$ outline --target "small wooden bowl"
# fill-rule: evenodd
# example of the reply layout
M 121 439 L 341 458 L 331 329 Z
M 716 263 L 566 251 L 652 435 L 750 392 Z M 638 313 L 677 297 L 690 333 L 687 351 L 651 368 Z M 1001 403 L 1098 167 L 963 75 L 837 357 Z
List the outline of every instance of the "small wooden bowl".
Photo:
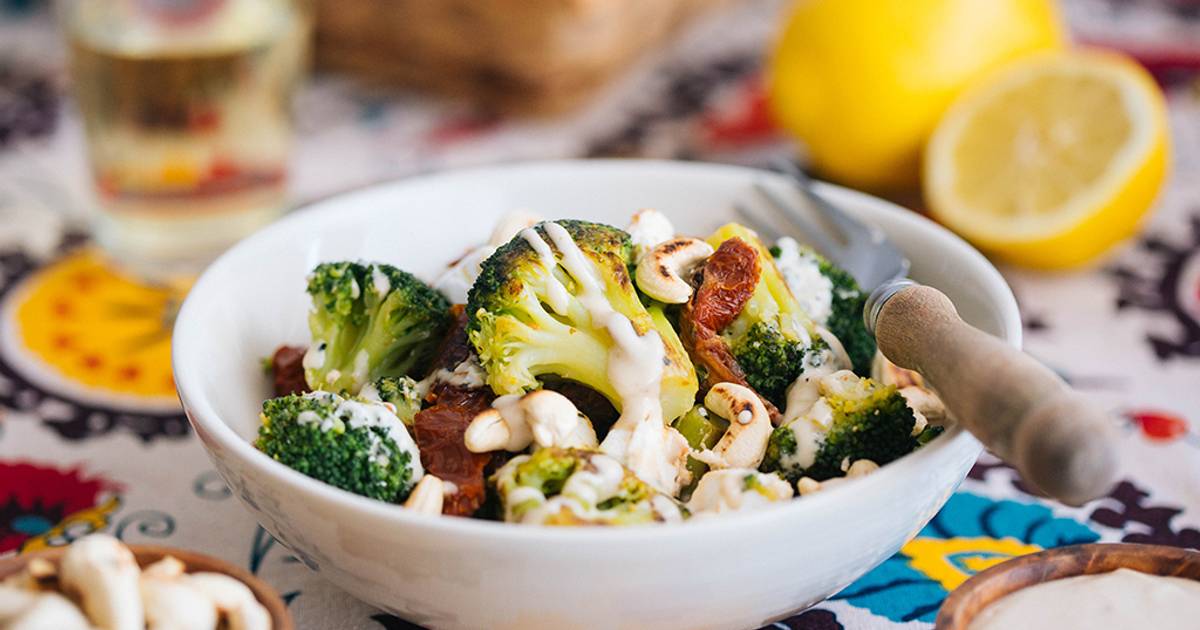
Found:
M 1122 543 L 1065 546 L 1014 558 L 979 573 L 968 580 L 951 593 L 944 602 L 937 617 L 934 630 L 967 630 L 972 620 L 987 606 L 1006 595 L 1026 587 L 1062 578 L 1111 572 L 1120 568 L 1126 568 L 1149 574 L 1200 580 L 1200 552 L 1176 547 Z
M 184 563 L 186 572 L 214 572 L 228 575 L 248 586 L 262 605 L 267 609 L 273 621 L 273 630 L 294 630 L 294 625 L 283 601 L 275 590 L 263 581 L 240 568 L 217 558 L 186 550 L 161 546 L 133 544 L 128 545 L 139 565 L 143 568 L 168 556 L 172 556 Z M 44 559 L 58 566 L 67 547 L 56 547 L 0 559 L 0 580 L 20 572 L 34 558 Z

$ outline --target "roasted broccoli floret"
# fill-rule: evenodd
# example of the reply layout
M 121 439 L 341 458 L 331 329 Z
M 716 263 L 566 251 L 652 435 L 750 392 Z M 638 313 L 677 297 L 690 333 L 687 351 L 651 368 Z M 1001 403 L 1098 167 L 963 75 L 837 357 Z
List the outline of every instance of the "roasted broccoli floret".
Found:
M 920 443 L 914 434 L 915 418 L 904 398 L 895 387 L 858 377 L 846 369 L 822 378 L 818 385 L 820 397 L 806 414 L 774 431 L 768 443 L 766 455 L 760 469 L 765 472 L 778 472 L 793 482 L 804 476 L 820 481 L 843 475 L 849 464 L 857 460 L 866 459 L 884 465 L 914 450 Z
M 755 248 L 759 252 L 760 274 L 754 292 L 738 316 L 730 325 L 720 332 L 746 376 L 746 380 L 757 393 L 780 408 L 786 403 L 786 388 L 796 379 L 803 367 L 803 358 L 817 338 L 812 321 L 792 294 L 769 252 L 754 232 L 743 226 L 731 223 L 722 227 L 707 239 L 714 248 L 730 238 L 739 238 Z
M 260 418 L 261 424 L 255 446 L 274 459 L 308 476 L 353 493 L 388 502 L 402 501 L 423 473 L 417 448 L 401 422 L 387 407 L 377 402 L 344 398 L 328 392 L 313 392 L 302 395 L 290 395 L 265 401 Z
M 515 457 L 497 471 L 491 479 L 503 507 L 504 520 L 517 523 L 549 525 L 630 525 L 681 520 L 683 515 L 680 506 L 669 497 L 656 491 L 612 458 L 599 452 L 577 449 L 545 448 L 528 455 Z
M 397 417 L 407 426 L 411 427 L 415 416 L 421 409 L 424 395 L 421 384 L 410 377 L 402 376 L 400 377 L 384 377 L 367 384 L 360 393 L 361 397 L 370 400 L 377 400 L 388 403 L 394 406 Z
M 770 251 L 781 267 L 790 266 L 793 270 L 790 275 L 784 274 L 794 295 L 801 304 L 818 305 L 810 308 L 810 314 L 817 324 L 824 326 L 840 341 L 851 361 L 854 371 L 861 376 L 869 376 L 872 362 L 876 352 L 876 342 L 865 326 L 863 311 L 867 296 L 851 275 L 808 247 L 799 245 L 792 239 L 786 238 Z M 820 275 L 819 279 L 811 272 L 814 267 Z
M 450 322 L 447 301 L 437 292 L 409 274 L 386 264 L 345 262 L 319 264 L 309 276 L 307 289 L 312 301 L 309 322 L 313 343 L 305 357 L 305 376 L 310 388 L 356 395 L 365 383 L 387 376 L 420 375 Z
M 692 407 L 698 387 L 694 368 L 661 308 L 648 311 L 639 300 L 627 268 L 632 262 L 629 235 L 616 228 L 584 221 L 557 221 L 575 243 L 590 269 L 583 278 L 573 275 L 544 223 L 532 229 L 536 239 L 518 235 L 483 263 L 481 273 L 470 293 L 467 308 L 469 315 L 468 336 L 478 355 L 489 384 L 497 394 L 515 394 L 540 387 L 539 377 L 552 375 L 588 386 L 605 396 L 618 409 L 622 408 L 621 397 L 608 376 L 609 353 L 614 344 L 607 322 L 593 319 L 591 310 L 597 297 L 629 320 L 638 336 L 655 330 L 663 341 L 664 357 L 660 396 L 665 419 L 672 420 Z M 598 290 L 588 289 L 593 282 Z

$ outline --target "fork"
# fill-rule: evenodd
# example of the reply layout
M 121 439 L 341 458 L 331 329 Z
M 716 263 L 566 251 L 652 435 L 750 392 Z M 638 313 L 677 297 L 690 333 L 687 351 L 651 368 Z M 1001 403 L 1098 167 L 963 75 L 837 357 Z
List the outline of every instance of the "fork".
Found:
M 998 456 L 1016 467 L 1024 479 L 1046 494 L 1068 505 L 1081 505 L 1108 492 L 1118 469 L 1112 421 L 1047 367 L 1021 351 L 963 321 L 949 298 L 933 287 L 921 285 L 907 278 L 910 263 L 878 227 L 860 222 L 822 196 L 803 172 L 789 163 L 780 168 L 800 195 L 786 195 L 764 180 L 753 185 L 765 204 L 735 206 L 741 218 L 761 235 L 772 240 L 792 233 L 853 275 L 869 295 L 864 308 L 864 321 L 883 355 L 898 366 L 917 371 L 938 394 L 953 417 Z M 827 228 L 808 218 L 814 214 Z M 756 208 L 765 205 L 769 212 Z

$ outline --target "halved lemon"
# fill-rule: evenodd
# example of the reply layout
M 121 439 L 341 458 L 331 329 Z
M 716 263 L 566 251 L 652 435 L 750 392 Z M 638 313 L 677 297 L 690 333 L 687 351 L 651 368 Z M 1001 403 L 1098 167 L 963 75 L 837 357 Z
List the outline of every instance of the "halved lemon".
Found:
M 992 254 L 1014 263 L 1043 268 L 1068 268 L 1090 262 L 1133 233 L 1152 206 L 1165 177 L 1169 153 L 1166 108 L 1160 88 L 1139 64 L 1119 54 L 1091 51 L 1037 55 L 1007 66 L 967 91 L 951 105 L 926 147 L 923 177 L 926 200 L 936 219 Z

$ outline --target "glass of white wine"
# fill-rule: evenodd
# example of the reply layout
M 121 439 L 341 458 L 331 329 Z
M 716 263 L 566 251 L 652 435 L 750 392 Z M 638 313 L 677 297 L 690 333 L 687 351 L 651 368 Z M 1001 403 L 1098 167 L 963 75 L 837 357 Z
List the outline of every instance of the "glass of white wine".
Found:
M 291 98 L 307 67 L 312 17 L 310 0 L 59 0 L 58 12 L 69 43 L 74 94 L 83 119 L 99 211 L 95 224 L 96 239 L 118 264 L 149 280 L 171 280 L 194 273 L 232 243 L 280 215 L 285 208 L 287 169 L 292 133 Z

